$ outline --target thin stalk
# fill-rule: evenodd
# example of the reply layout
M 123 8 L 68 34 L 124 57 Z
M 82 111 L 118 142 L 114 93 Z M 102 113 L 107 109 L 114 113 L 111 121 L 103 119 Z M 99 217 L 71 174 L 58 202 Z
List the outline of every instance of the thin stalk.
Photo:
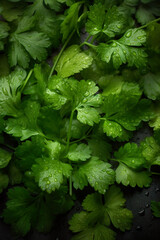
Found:
M 69 123 L 69 127 L 67 137 L 67 142 L 66 149 L 68 153 L 69 147 L 71 134 L 71 130 L 74 113 L 74 110 L 72 110 L 70 117 Z M 72 174 L 69 179 L 69 193 L 71 197 L 72 195 Z M 71 161 L 69 161 L 69 162 L 71 166 Z
M 86 42 L 84 42 L 83 45 L 86 45 L 93 48 L 96 48 L 96 46 L 90 43 Z
M 21 89 L 21 91 L 22 93 L 25 87 L 33 72 L 33 69 L 31 69 L 27 76 Z
M 73 120 L 74 110 L 72 110 L 70 117 L 69 123 L 69 127 L 67 137 L 67 143 L 66 148 L 68 153 L 70 141 L 71 133 L 72 122 Z
M 153 20 L 146 24 L 138 28 L 138 29 L 142 29 L 147 27 L 151 24 L 155 22 L 156 22 L 160 21 L 160 18 Z
M 59 53 L 55 62 L 50 72 L 48 80 L 52 75 L 59 60 L 62 54 L 69 42 L 75 32 L 75 31 L 74 29 L 66 41 L 61 49 L 60 53 Z
M 91 37 L 91 35 L 88 35 L 84 42 L 83 43 L 82 42 L 80 46 L 81 48 L 84 44 L 85 46 L 86 41 L 87 43 L 88 41 Z

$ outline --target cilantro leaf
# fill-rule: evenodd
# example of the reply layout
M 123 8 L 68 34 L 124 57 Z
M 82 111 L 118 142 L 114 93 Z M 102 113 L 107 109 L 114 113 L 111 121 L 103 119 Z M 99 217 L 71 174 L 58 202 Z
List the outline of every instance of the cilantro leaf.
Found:
M 141 81 L 143 86 L 145 95 L 150 99 L 155 100 L 160 98 L 160 75 L 159 73 L 155 74 L 150 73 L 146 74 L 146 75 L 142 77 Z
M 67 163 L 62 162 L 60 159 L 60 157 L 63 151 L 63 146 L 56 142 L 51 142 L 49 145 L 50 148 L 51 146 L 51 152 L 49 157 L 44 157 L 37 159 L 35 164 L 33 164 L 32 169 L 36 181 L 43 191 L 45 190 L 49 193 L 50 193 L 56 189 L 59 189 L 62 183 L 63 183 L 64 177 L 68 177 L 67 178 L 71 175 L 72 167 Z
M 86 55 L 85 52 L 83 52 L 81 51 L 79 46 L 77 45 L 73 45 L 64 51 L 56 66 L 56 70 L 59 76 L 64 78 L 72 75 L 81 71 L 85 68 L 87 68 L 90 64 L 91 66 L 92 60 L 93 60 L 91 56 Z
M 4 149 L 0 148 L 0 168 L 3 168 L 7 166 L 10 161 L 12 157 L 12 153 L 9 152 Z
M 76 31 L 77 26 L 78 16 L 81 5 L 81 2 L 77 2 L 73 4 L 72 4 L 70 8 L 68 9 L 67 14 L 64 19 L 61 25 L 61 32 L 63 35 L 63 43 L 75 28 Z
M 151 202 L 151 208 L 153 212 L 153 215 L 156 217 L 160 217 L 160 202 L 152 201 Z
M 118 184 L 121 183 L 125 186 L 131 185 L 129 186 L 134 187 L 137 185 L 137 186 L 142 188 L 143 187 L 149 187 L 152 181 L 153 180 L 149 177 L 151 176 L 150 172 L 146 171 L 143 171 L 137 172 L 123 164 L 124 163 L 120 163 L 116 170 L 116 180 Z
M 132 21 L 129 15 L 130 15 L 126 8 L 114 6 L 108 9 L 107 15 L 105 12 L 105 9 L 103 5 L 100 3 L 97 4 L 92 5 L 94 6 L 90 6 L 90 10 L 88 14 L 88 17 L 89 19 L 86 24 L 86 28 L 87 32 L 91 35 L 93 35 L 104 32 L 103 33 L 110 37 L 114 37 L 116 35 L 124 33 L 126 30 L 128 28 L 132 26 Z
M 8 32 L 10 29 L 7 23 L 5 22 L 0 21 L 0 50 L 3 50 L 4 48 L 4 44 L 3 39 L 4 39 L 8 36 Z
M 42 135 L 42 133 L 37 124 L 37 118 L 39 114 L 39 110 L 40 106 L 37 102 L 27 101 L 29 102 L 24 102 L 24 109 L 21 113 L 20 115 L 15 118 L 9 118 L 6 123 L 6 127 L 5 131 L 9 134 L 11 134 L 16 137 L 21 137 L 22 142 L 24 140 L 25 140 L 30 137 L 36 135 Z
M 105 11 L 104 7 L 100 2 L 99 4 L 95 4 L 92 6 L 90 6 L 90 11 L 88 13 L 88 20 L 86 24 L 86 30 L 89 34 L 93 35 L 97 34 L 103 30 L 103 26 L 105 18 Z
M 96 157 L 92 157 L 89 161 L 80 166 L 78 170 L 74 170 L 72 175 L 73 185 L 77 190 L 78 188 L 82 189 L 89 184 L 88 183 L 88 182 L 95 190 L 101 192 L 99 193 L 104 194 L 108 188 L 108 186 L 114 182 L 114 172 L 111 168 L 111 165 L 108 163 L 104 162 L 100 160 Z
M 31 166 L 34 164 L 36 159 L 39 158 L 43 155 L 44 155 L 45 151 L 44 139 L 38 136 L 33 136 L 31 140 L 32 141 L 28 140 L 24 142 L 16 148 L 15 154 L 16 158 L 16 164 L 21 170 L 25 171 L 30 170 Z
M 17 29 L 11 35 L 9 41 L 10 41 L 9 56 L 10 65 L 13 66 L 17 65 L 17 63 L 21 66 L 25 67 L 26 68 L 27 68 L 30 60 L 30 55 L 34 60 L 38 59 L 37 60 L 41 61 L 45 59 L 47 55 L 47 51 L 46 48 L 48 48 L 51 44 L 48 37 L 43 33 L 32 30 L 35 24 L 35 17 L 24 16 L 19 22 L 17 26 Z M 25 60 L 23 58 L 24 56 Z M 23 65 L 24 62 L 24 66 Z
M 143 155 L 147 161 L 147 164 L 149 168 L 152 165 L 158 165 L 156 164 L 160 165 L 159 160 L 160 147 L 153 137 L 148 137 L 144 139 L 145 140 L 141 142 L 140 147 Z
M 139 85 L 135 83 L 124 83 L 120 85 L 120 90 L 116 91 L 116 93 L 114 94 L 109 94 L 108 96 L 104 90 L 104 95 L 107 95 L 104 99 L 104 103 L 102 109 L 105 114 L 104 119 L 105 120 L 103 124 L 103 130 L 107 135 L 108 136 L 122 140 L 120 141 L 128 140 L 129 136 L 126 131 L 134 131 L 141 121 L 147 121 L 153 117 L 154 116 L 154 112 L 153 112 L 151 103 L 149 100 L 143 99 L 139 101 L 142 93 L 140 89 L 139 90 Z
M 61 8 L 59 0 L 44 0 L 45 4 L 49 5 L 50 8 L 56 11 L 59 11 Z
M 112 221 L 113 225 L 123 231 L 127 229 L 130 230 L 133 216 L 130 210 L 124 208 L 125 198 L 124 200 L 123 195 L 119 188 L 115 186 L 111 186 L 108 190 L 104 196 L 104 204 L 102 201 L 102 197 L 97 193 L 91 194 L 86 197 L 83 202 L 82 205 L 85 211 L 80 212 L 79 214 L 75 214 L 69 222 L 70 228 L 73 232 L 80 232 L 79 234 L 75 235 L 73 239 L 77 240 L 78 239 L 94 239 L 101 239 L 100 236 L 105 240 L 106 236 L 110 239 L 115 239 L 115 233 L 109 228 L 110 224 L 110 220 Z M 92 235 L 90 234 L 92 229 Z
M 115 186 L 111 186 L 110 188 L 105 195 L 105 206 L 109 215 L 114 226 L 122 231 L 129 230 L 131 227 L 133 216 L 131 211 L 125 208 L 123 208 L 125 201 L 125 200 L 123 197 L 123 195 L 119 188 Z
M 62 79 L 56 76 L 50 80 L 49 89 L 47 89 L 45 97 L 45 101 L 50 103 L 54 109 L 58 109 L 62 108 L 62 106 L 68 102 L 71 104 L 71 109 L 72 111 L 76 111 L 78 112 L 77 117 L 78 120 L 84 124 L 89 124 L 87 125 L 93 126 L 94 123 L 98 123 L 99 121 L 99 113 L 97 109 L 96 108 L 100 106 L 101 102 L 101 95 L 99 94 L 95 94 L 98 92 L 98 88 L 94 82 L 81 80 L 80 82 L 74 79 Z
M 76 145 L 78 144 L 75 144 L 71 145 L 71 146 L 67 155 L 68 158 L 72 161 L 77 161 L 82 160 L 80 161 L 85 161 L 91 157 L 91 151 L 89 147 L 90 146 L 86 146 L 88 145 L 81 143 L 83 144 Z
M 19 108 L 21 93 L 21 92 L 17 90 L 21 87 L 26 76 L 26 72 L 22 69 L 18 68 L 8 76 L 0 79 L 1 84 L 0 87 L 0 109 L 1 115 L 5 115 L 16 116 L 19 114 Z
M 144 50 L 145 49 L 138 47 L 145 43 L 146 39 L 146 34 L 144 30 L 136 29 L 129 29 L 125 34 L 123 37 L 118 40 L 113 40 L 113 44 L 108 44 L 102 43 L 97 47 L 97 51 L 99 55 L 102 60 L 108 63 L 112 60 L 113 64 L 113 66 L 117 69 L 123 64 L 129 63 L 128 64 L 128 66 L 135 66 L 138 68 L 145 67 L 147 59 L 146 60 L 147 55 Z
M 49 193 L 50 193 L 56 189 L 59 189 L 62 183 L 63 183 L 64 177 L 69 177 L 71 173 L 72 168 L 69 164 L 61 162 L 61 161 L 54 159 L 46 158 L 42 158 L 44 159 L 37 159 L 36 161 L 37 163 L 32 166 L 32 170 L 35 176 L 35 179 L 38 184 L 42 189 L 43 191 L 45 190 Z
M 121 162 L 125 164 L 129 167 L 135 170 L 139 170 L 145 166 L 146 162 L 142 154 L 141 149 L 142 148 L 139 148 L 137 144 L 133 143 L 128 143 L 121 147 L 119 148 L 118 152 L 115 152 L 114 155 L 117 161 Z
M 54 218 L 55 218 L 54 213 L 54 205 L 56 202 L 53 196 L 50 195 L 50 196 L 44 193 L 43 194 L 39 194 L 39 192 L 33 193 L 28 191 L 26 188 L 22 187 L 14 187 L 14 188 L 8 190 L 8 196 L 9 200 L 7 202 L 7 206 L 3 213 L 4 218 L 5 222 L 11 224 L 13 229 L 19 234 L 23 236 L 27 234 L 31 228 L 31 227 L 35 227 L 38 231 L 43 232 L 48 232 L 51 230 Z M 59 208 L 60 204 L 59 205 L 57 204 Z

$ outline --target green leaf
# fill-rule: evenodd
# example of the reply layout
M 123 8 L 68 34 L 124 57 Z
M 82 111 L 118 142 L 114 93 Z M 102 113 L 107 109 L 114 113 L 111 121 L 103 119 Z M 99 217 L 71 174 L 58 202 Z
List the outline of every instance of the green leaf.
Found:
M 130 13 L 127 8 L 114 6 L 109 9 L 105 17 L 105 20 L 103 32 L 108 36 L 111 38 L 117 36 L 115 35 L 119 35 L 123 33 L 129 28 L 133 26 L 133 21 L 130 15 Z
M 143 155 L 147 161 L 148 167 L 150 167 L 150 166 L 155 164 L 156 166 L 156 161 L 158 160 L 160 151 L 160 147 L 157 143 L 153 137 L 148 137 L 143 140 L 145 141 L 142 141 L 140 145 L 141 149 Z
M 85 161 L 91 157 L 91 151 L 89 147 L 90 146 L 86 146 L 88 145 L 81 143 L 83 144 L 76 145 L 78 144 L 75 144 L 71 145 L 71 146 L 67 155 L 67 156 L 71 161 L 75 161 L 75 162 L 80 160 L 81 161 Z
M 121 162 L 125 164 L 129 167 L 135 170 L 138 170 L 144 167 L 146 163 L 146 162 L 142 154 L 141 149 L 142 148 L 139 148 L 137 144 L 133 143 L 128 143 L 123 146 L 119 148 L 118 152 L 115 152 L 114 155 L 117 161 Z
M 86 24 L 86 30 L 89 34 L 93 35 L 97 34 L 103 30 L 103 26 L 105 18 L 105 10 L 104 6 L 100 3 L 99 4 L 95 4 L 92 6 L 90 6 L 90 11 L 88 13 L 88 20 Z
M 152 201 L 151 202 L 151 208 L 153 212 L 153 215 L 156 217 L 160 217 L 160 202 Z
M 145 33 L 143 30 L 135 29 L 129 29 L 125 34 L 123 37 L 118 40 L 113 40 L 113 43 L 111 44 L 100 43 L 98 47 L 97 46 L 97 51 L 100 56 L 100 58 L 104 61 L 108 63 L 112 60 L 113 66 L 117 69 L 123 64 L 124 64 L 128 63 L 128 67 L 135 66 L 138 68 L 145 67 L 147 59 L 146 60 L 147 55 L 144 50 L 145 49 L 138 47 L 145 43 L 146 37 L 145 38 Z
M 151 173 L 147 171 L 143 171 L 137 172 L 128 167 L 122 163 L 121 162 L 116 170 L 116 180 L 118 184 L 122 183 L 125 186 L 131 185 L 129 186 L 134 187 L 137 185 L 137 186 L 142 188 L 143 187 L 149 187 L 152 181 L 152 179 L 150 177 Z
M 141 81 L 143 86 L 145 95 L 150 99 L 155 100 L 160 98 L 160 75 L 159 73 L 155 74 L 151 73 L 150 73 L 146 74 L 146 75 L 142 77 Z
M 80 72 L 81 71 L 85 68 L 87 68 L 91 65 L 92 61 L 93 60 L 91 56 L 86 55 L 85 53 L 81 51 L 79 46 L 77 45 L 73 45 L 64 51 L 56 66 L 56 70 L 59 76 L 65 78 Z
M 92 139 L 88 140 L 88 144 L 92 152 L 92 155 L 97 157 L 102 160 L 105 161 L 110 158 L 110 153 L 112 149 L 110 144 L 104 139 L 99 137 L 100 138 L 96 137 L 98 138 L 90 138 Z
M 37 124 L 37 118 L 39 114 L 40 105 L 36 102 L 28 101 L 29 102 L 24 102 L 24 112 L 21 112 L 21 115 L 15 118 L 9 118 L 6 123 L 6 127 L 5 131 L 9 134 L 11 134 L 16 137 L 21 137 L 22 142 L 24 140 L 25 140 L 30 137 L 36 135 L 42 135 L 42 133 Z
M 102 194 L 104 194 L 108 188 L 109 185 L 113 183 L 114 183 L 114 172 L 111 168 L 111 165 L 108 163 L 104 162 L 100 160 L 96 157 L 92 157 L 90 160 L 81 166 L 80 165 L 79 169 L 74 171 L 73 174 L 72 178 L 73 182 L 73 186 L 77 189 L 79 188 L 82 189 L 89 183 L 94 189 Z
M 46 150 L 45 151 L 44 139 L 38 136 L 33 136 L 35 137 L 32 137 L 31 141 L 27 140 L 28 141 L 22 142 L 21 146 L 20 143 L 16 149 L 15 153 L 16 159 L 16 164 L 21 170 L 25 171 L 30 170 L 31 166 L 34 164 L 36 159 L 42 157 L 40 156 L 44 155 Z
M 86 24 L 86 28 L 87 32 L 91 35 L 94 35 L 102 32 L 106 34 L 106 35 L 110 37 L 114 37 L 116 35 L 121 34 L 125 32 L 127 28 L 131 27 L 133 22 L 130 16 L 130 13 L 125 8 L 121 7 L 113 6 L 110 8 L 109 8 L 107 13 L 105 13 L 105 9 L 103 4 L 99 3 L 97 4 L 92 5 L 94 6 L 90 6 L 90 10 L 88 14 L 88 17 L 89 19 Z
M 5 22 L 1 22 L 0 20 L 0 50 L 3 50 L 4 48 L 4 44 L 3 39 L 4 39 L 8 36 L 8 32 L 10 29 L 7 23 Z
M 94 82 L 81 80 L 80 82 L 74 79 L 62 79 L 56 76 L 50 80 L 50 82 L 49 89 L 47 89 L 45 97 L 46 101 L 53 105 L 51 106 L 56 109 L 60 109 L 68 100 L 69 104 L 69 107 L 71 104 L 71 109 L 78 112 L 77 117 L 78 120 L 84 124 L 89 124 L 87 125 L 93 126 L 94 123 L 98 123 L 99 121 L 99 113 L 97 109 L 100 105 L 102 100 L 100 94 L 95 94 L 98 92 L 98 88 Z
M 58 11 L 62 8 L 61 7 L 59 0 L 44 0 L 45 4 L 49 5 L 50 8 L 56 11 Z
M 32 166 L 32 170 L 34 175 L 35 175 L 35 179 L 39 186 L 41 187 L 43 191 L 45 190 L 49 193 L 50 193 L 56 189 L 59 189 L 64 180 L 64 176 L 68 178 L 71 174 L 72 167 L 68 164 L 55 159 L 45 158 L 41 158 L 43 159 L 37 159 L 36 161 L 37 163 Z
M 7 151 L 4 149 L 0 148 L 0 168 L 5 168 L 8 164 L 10 161 L 12 157 L 12 153 Z
M 63 42 L 64 42 L 75 28 L 76 31 L 77 26 L 78 16 L 80 7 L 82 2 L 79 2 L 72 4 L 68 11 L 67 14 L 64 19 L 61 25 L 61 32 L 63 35 Z
M 2 9 L 2 15 L 4 19 L 10 22 L 12 22 L 12 21 L 17 19 L 21 16 L 22 16 L 26 7 L 26 3 L 25 5 L 24 1 L 21 3 L 16 4 L 16 3 L 9 2 L 5 0 L 1 0 L 0 5 L 0 6 Z
M 17 90 L 21 87 L 26 76 L 26 72 L 22 69 L 21 68 L 17 68 L 16 70 L 12 72 L 9 76 L 1 78 L 0 81 L 0 109 L 1 115 L 5 115 L 16 116 L 19 114 L 19 109 L 21 92 Z
M 39 33 L 35 31 L 31 32 L 27 32 L 18 34 L 18 33 L 14 35 L 16 41 L 20 43 L 30 55 L 34 60 L 39 59 L 37 60 L 41 61 L 45 59 L 47 55 L 47 52 L 46 47 L 47 49 L 50 45 L 50 42 L 48 38 L 42 33 Z
M 33 194 L 23 187 L 14 187 L 14 188 L 8 190 L 8 196 L 9 200 L 7 201 L 7 205 L 6 209 L 4 209 L 3 213 L 4 221 L 7 223 L 11 224 L 16 233 L 17 233 L 23 236 L 27 234 L 30 231 L 31 227 L 35 227 L 38 231 L 43 232 L 49 232 L 52 226 L 54 218 L 53 211 L 53 204 L 54 200 L 53 197 L 49 197 L 48 195 L 36 193 Z

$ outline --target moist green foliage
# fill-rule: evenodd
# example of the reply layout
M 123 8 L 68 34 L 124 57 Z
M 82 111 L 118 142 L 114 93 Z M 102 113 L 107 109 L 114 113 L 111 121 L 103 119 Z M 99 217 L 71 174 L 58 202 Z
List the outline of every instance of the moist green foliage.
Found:
M 131 211 L 125 208 L 125 199 L 120 187 L 139 187 L 149 187 L 152 181 L 152 174 L 159 174 L 158 169 L 160 165 L 160 60 L 160 5 L 158 1 L 152 0 L 56 0 L 0 0 L 0 7 L 0 176 L 0 192 L 7 192 L 6 205 L 2 211 L 4 222 L 10 224 L 16 234 L 24 236 L 31 231 L 35 230 L 46 233 L 51 231 L 57 218 L 62 214 L 68 214 L 77 198 L 88 193 L 82 204 L 83 210 L 79 213 L 72 216 L 70 222 L 70 228 L 74 234 L 72 240 L 115 240 L 117 229 L 124 232 L 131 229 L 133 217 Z M 149 129 L 150 135 L 135 143 L 136 133 L 145 128 Z M 152 200 L 151 207 L 154 215 L 159 218 L 159 202 Z

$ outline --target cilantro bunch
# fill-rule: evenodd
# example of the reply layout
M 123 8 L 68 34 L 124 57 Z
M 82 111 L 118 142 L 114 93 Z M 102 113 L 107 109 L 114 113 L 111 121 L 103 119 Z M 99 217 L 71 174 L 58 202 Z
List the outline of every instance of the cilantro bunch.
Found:
M 85 0 L 81 1 L 71 0 L 1 0 L 0 5 L 0 126 L 0 192 L 7 192 L 7 201 L 2 213 L 4 221 L 12 226 L 16 234 L 24 236 L 33 229 L 42 232 L 49 232 L 53 227 L 58 216 L 67 213 L 74 205 L 77 195 L 77 190 L 82 191 L 84 198 L 82 203 L 83 211 L 75 215 L 69 220 L 70 229 L 74 234 L 72 240 L 114 240 L 116 236 L 115 228 L 123 231 L 130 230 L 132 225 L 133 217 L 131 210 L 125 208 L 125 199 L 121 190 L 121 185 L 140 188 L 149 187 L 152 181 L 152 174 L 160 174 L 153 171 L 153 166 L 160 166 L 160 73 L 159 69 L 160 57 L 160 44 L 159 40 L 160 32 L 160 6 L 159 1 L 153 0 Z M 152 136 L 147 137 L 138 144 L 132 141 L 134 134 L 145 126 L 148 125 L 152 132 Z M 159 218 L 159 202 L 152 201 L 151 207 L 155 216 Z

